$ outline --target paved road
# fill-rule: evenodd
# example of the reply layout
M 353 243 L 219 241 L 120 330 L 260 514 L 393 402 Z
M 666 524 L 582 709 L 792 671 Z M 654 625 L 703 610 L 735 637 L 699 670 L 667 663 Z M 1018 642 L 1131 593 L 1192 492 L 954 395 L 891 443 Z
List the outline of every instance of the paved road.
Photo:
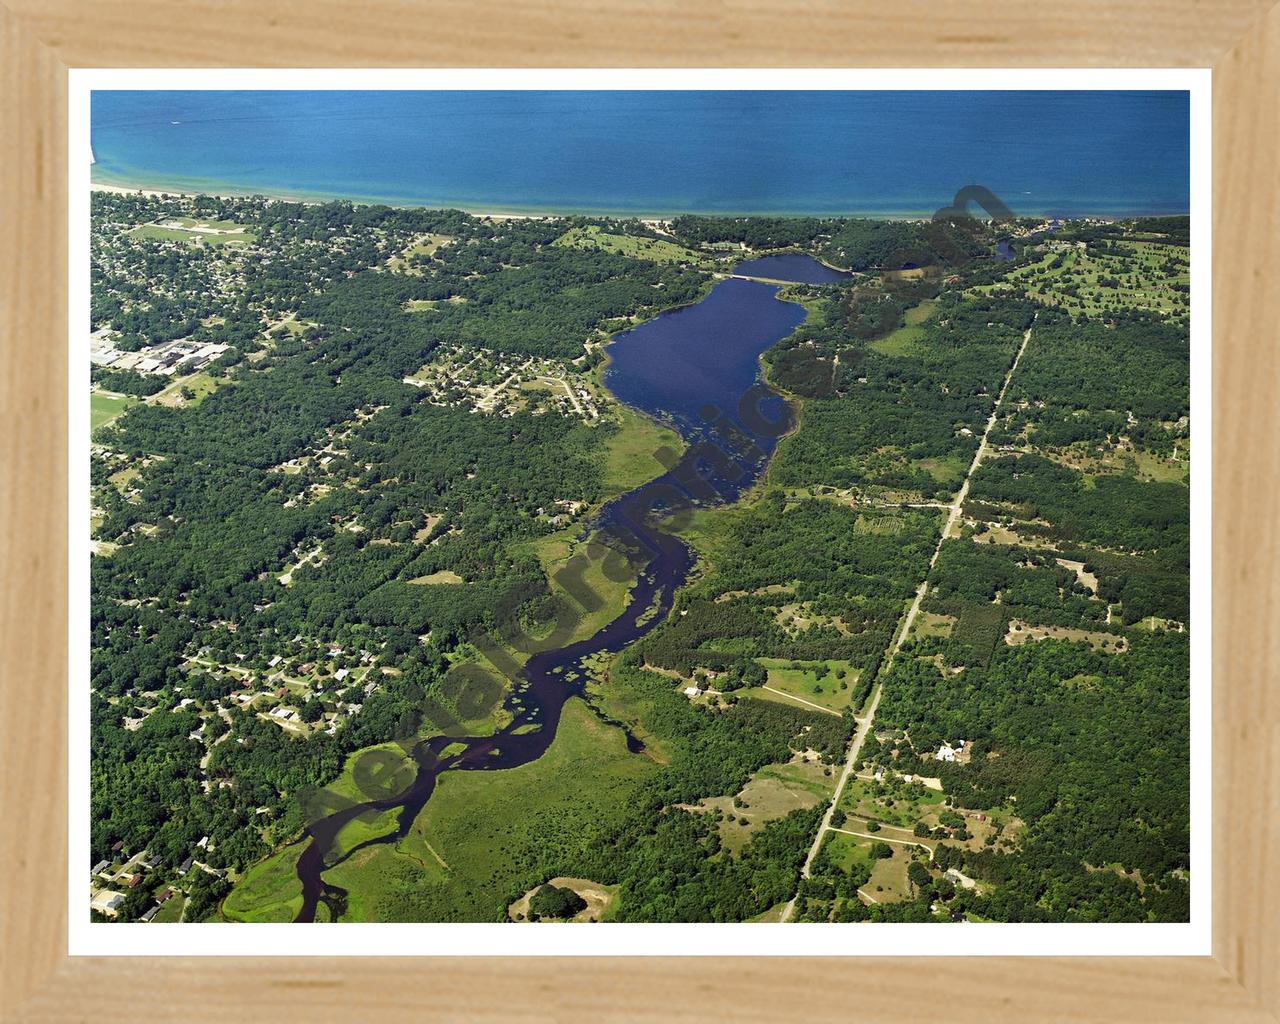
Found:
M 886 674 L 909 633 L 927 591 L 929 575 L 937 561 L 942 545 L 952 534 L 959 519 L 964 501 L 968 493 L 971 480 L 987 453 L 989 436 L 997 420 L 1007 389 L 1030 340 L 1032 328 L 1028 328 L 1005 378 L 990 415 L 974 458 L 955 498 L 950 504 L 948 517 L 929 563 L 929 570 L 921 582 L 886 658 L 882 671 Z M 864 717 L 856 719 L 858 728 L 848 751 L 843 770 L 802 867 L 801 878 L 808 879 L 811 874 L 811 866 L 831 825 L 831 818 L 857 762 L 865 739 L 872 729 L 882 690 L 882 684 L 877 684 Z M 798 892 L 787 904 L 781 918 L 784 923 L 791 920 Z

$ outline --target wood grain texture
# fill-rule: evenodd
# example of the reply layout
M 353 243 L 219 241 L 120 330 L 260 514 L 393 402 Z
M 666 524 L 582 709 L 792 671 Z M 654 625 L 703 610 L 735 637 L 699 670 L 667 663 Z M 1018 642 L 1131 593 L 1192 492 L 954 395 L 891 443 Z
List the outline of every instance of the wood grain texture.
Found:
M 755 2 L 613 4 L 568 0 L 505 7 L 473 2 L 310 3 L 12 0 L 0 10 L 0 128 L 5 162 L 0 187 L 0 822 L 0 999 L 5 1021 L 352 1020 L 395 1011 L 416 1019 L 466 1022 L 806 1020 L 965 1021 L 1276 1021 L 1280 988 L 1280 703 L 1277 646 L 1280 438 L 1280 290 L 1272 283 L 1280 262 L 1280 13 L 1262 0 L 1050 4 Z M 1191 959 L 958 959 L 588 960 L 276 959 L 178 960 L 76 959 L 65 957 L 66 555 L 65 67 L 70 66 L 289 66 L 1215 66 L 1215 489 L 1215 957 Z
M 12 14 L 0 7 L 0 134 L 6 155 L 0 181 L 0 429 L 0 719 L 0 939 L 0 1000 L 16 999 L 46 982 L 43 977 L 66 950 L 66 912 L 58 893 L 66 881 L 66 581 L 67 577 L 66 422 L 66 172 L 65 71 L 59 57 L 16 23 Z
M 1280 461 L 1280 291 L 1274 280 L 1280 260 L 1280 7 L 1276 7 L 1216 64 L 1214 79 L 1214 542 L 1215 656 L 1214 801 L 1216 834 L 1231 834 L 1231 845 L 1215 845 L 1215 955 L 1228 971 L 1274 1008 L 1280 1005 L 1277 931 L 1280 927 L 1280 683 L 1277 626 L 1280 621 L 1280 524 L 1276 511 Z M 1238 831 L 1232 824 L 1244 821 L 1251 825 Z
M 694 4 L 683 0 L 569 0 L 500 4 L 468 0 L 348 2 L 344 0 L 199 0 L 187 3 L 164 0 L 7 0 L 26 25 L 71 66 L 469 66 L 678 66 L 1207 66 L 1233 45 L 1272 4 L 1272 0 L 1151 0 L 1127 3 L 1093 0 L 1062 3 L 902 0 L 891 4 L 834 0 L 703 0 Z

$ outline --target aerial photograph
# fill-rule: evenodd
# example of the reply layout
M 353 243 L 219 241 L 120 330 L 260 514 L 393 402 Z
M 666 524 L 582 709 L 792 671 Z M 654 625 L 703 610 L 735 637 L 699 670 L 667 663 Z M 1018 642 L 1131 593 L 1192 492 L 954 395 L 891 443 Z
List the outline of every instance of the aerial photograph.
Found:
M 89 323 L 73 323 L 73 345 L 87 355 L 89 498 L 89 849 L 79 914 L 107 923 L 1177 923 L 1191 920 L 1191 374 L 1189 97 L 1181 90 L 143 91 L 92 92 Z

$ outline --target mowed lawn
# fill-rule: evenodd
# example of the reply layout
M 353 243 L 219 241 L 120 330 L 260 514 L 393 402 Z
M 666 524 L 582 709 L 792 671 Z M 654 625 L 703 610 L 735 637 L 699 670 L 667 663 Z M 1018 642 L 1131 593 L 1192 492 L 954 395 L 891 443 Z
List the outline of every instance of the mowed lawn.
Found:
M 632 258 L 660 262 L 680 262 L 698 264 L 710 264 L 714 262 L 713 258 L 685 247 L 673 241 L 642 236 L 606 232 L 596 225 L 572 228 L 554 241 L 553 245 L 620 254 Z
M 911 897 L 912 891 L 907 875 L 907 868 L 912 859 L 911 848 L 891 845 L 892 857 L 877 858 L 872 855 L 872 848 L 876 841 L 838 833 L 829 833 L 824 843 L 824 854 L 844 871 L 870 870 L 870 880 L 860 889 L 872 901 L 882 903 L 898 902 Z
M 757 658 L 758 663 L 768 670 L 768 690 L 752 691 L 754 695 L 769 699 L 778 699 L 771 691 L 779 691 L 825 709 L 840 712 L 847 706 L 861 670 L 850 667 L 848 662 L 831 660 L 807 661 L 767 658 Z M 841 680 L 836 674 L 842 670 L 846 675 Z
M 561 874 L 611 825 L 619 820 L 635 797 L 635 786 L 658 768 L 650 759 L 627 752 L 623 732 L 602 722 L 576 697 L 565 704 L 555 741 L 541 759 L 517 768 L 487 772 L 452 772 L 442 776 L 430 800 L 401 843 L 369 847 L 325 874 L 328 881 L 349 891 L 346 921 L 396 920 L 497 921 L 505 919 L 508 905 L 546 878 Z
M 211 244 L 247 244 L 256 241 L 256 235 L 251 232 L 243 230 L 232 231 L 224 229 L 201 231 L 193 225 L 192 229 L 163 227 L 155 224 L 145 224 L 133 229 L 129 233 L 136 237 L 154 240 L 166 241 L 201 242 Z M 213 227 L 213 225 L 199 225 L 203 227 Z
M 137 404 L 138 400 L 132 396 L 122 395 L 100 391 L 93 391 L 90 396 L 90 410 L 91 432 L 95 432 L 100 428 L 110 423 L 131 406 Z
M 1130 307 L 1186 316 L 1185 292 L 1180 290 L 1189 285 L 1189 265 L 1186 248 L 1118 239 L 1114 244 L 1126 254 L 1121 257 L 1092 247 L 1086 250 L 1068 249 L 1049 252 L 1037 260 L 1009 273 L 1006 281 L 1024 287 L 1032 298 L 1078 313 L 1096 315 L 1108 309 Z M 978 293 L 991 292 L 1006 282 L 975 286 L 969 290 Z M 1171 276 L 1164 268 L 1166 261 L 1176 269 Z
M 197 405 L 221 386 L 233 383 L 223 377 L 216 378 L 203 370 L 174 381 L 156 395 L 152 400 L 155 404 L 173 407 L 180 407 Z M 193 397 L 189 398 L 184 397 L 183 391 L 190 392 Z

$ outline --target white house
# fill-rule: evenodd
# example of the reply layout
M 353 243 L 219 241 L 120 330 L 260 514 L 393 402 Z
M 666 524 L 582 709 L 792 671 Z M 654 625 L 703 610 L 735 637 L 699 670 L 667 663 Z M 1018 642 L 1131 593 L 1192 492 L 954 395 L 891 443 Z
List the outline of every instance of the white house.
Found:
M 91 908 L 109 916 L 115 916 L 118 908 L 125 900 L 124 894 L 108 890 L 103 890 L 91 899 Z

